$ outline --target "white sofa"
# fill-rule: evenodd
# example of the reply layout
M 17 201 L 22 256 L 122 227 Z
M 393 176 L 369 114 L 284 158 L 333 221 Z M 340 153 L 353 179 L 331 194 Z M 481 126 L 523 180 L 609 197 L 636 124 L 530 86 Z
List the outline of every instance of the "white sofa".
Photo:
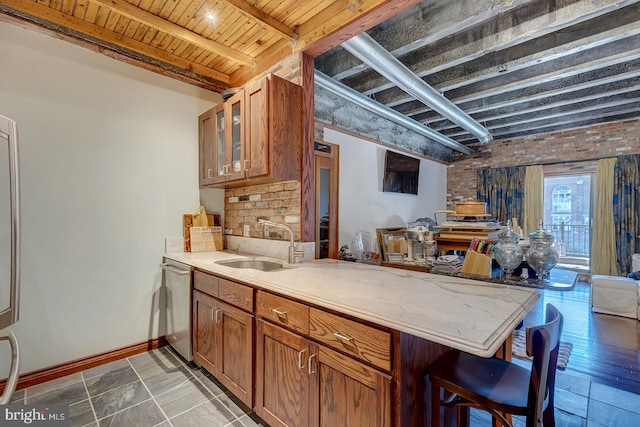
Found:
M 594 275 L 591 279 L 591 307 L 593 312 L 617 315 L 636 319 L 640 319 L 640 282 L 630 278 L 604 275 Z

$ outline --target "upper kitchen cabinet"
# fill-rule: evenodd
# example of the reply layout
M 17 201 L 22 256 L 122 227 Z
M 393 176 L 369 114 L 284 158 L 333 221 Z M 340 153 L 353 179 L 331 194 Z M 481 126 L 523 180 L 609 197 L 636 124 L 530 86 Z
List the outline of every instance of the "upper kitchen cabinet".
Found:
M 237 93 L 219 105 L 199 116 L 199 148 L 200 182 L 201 187 L 224 183 L 231 180 L 243 179 L 245 175 L 243 162 L 245 158 L 244 149 L 245 118 L 244 109 L 244 93 Z
M 285 180 L 300 180 L 302 147 L 302 94 L 301 87 L 274 75 L 269 75 L 261 80 L 251 83 L 220 105 L 200 116 L 199 140 L 200 146 L 200 186 L 233 187 Z

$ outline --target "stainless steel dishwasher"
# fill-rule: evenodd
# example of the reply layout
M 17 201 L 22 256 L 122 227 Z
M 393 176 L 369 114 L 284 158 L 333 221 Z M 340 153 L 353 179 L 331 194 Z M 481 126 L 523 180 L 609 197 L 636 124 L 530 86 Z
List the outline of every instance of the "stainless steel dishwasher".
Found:
M 185 264 L 168 259 L 164 259 L 160 266 L 163 271 L 163 284 L 165 291 L 165 298 L 166 304 L 165 317 L 166 323 L 165 328 L 167 340 L 174 349 L 187 361 L 192 361 L 191 316 L 191 294 L 192 274 L 193 268 Z

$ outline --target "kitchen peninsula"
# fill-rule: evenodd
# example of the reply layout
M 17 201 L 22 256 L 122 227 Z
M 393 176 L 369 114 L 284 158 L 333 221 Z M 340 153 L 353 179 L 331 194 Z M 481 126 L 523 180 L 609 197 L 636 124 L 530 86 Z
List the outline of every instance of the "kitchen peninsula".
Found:
M 287 414 L 288 408 L 270 408 L 263 389 L 271 386 L 265 349 L 278 337 L 284 336 L 296 351 L 291 353 L 296 372 L 303 372 L 306 379 L 316 373 L 321 383 L 323 373 L 335 368 L 348 369 L 342 373 L 348 380 L 361 375 L 358 384 L 374 390 L 378 397 L 372 401 L 377 408 L 358 402 L 343 410 L 354 418 L 354 425 L 363 425 L 360 417 L 370 417 L 375 414 L 375 424 L 382 426 L 426 426 L 429 399 L 425 403 L 423 376 L 429 364 L 450 347 L 488 358 L 497 351 L 539 298 L 536 290 L 446 276 L 327 259 L 293 265 L 271 271 L 229 267 L 216 263 L 225 260 L 259 258 L 228 252 L 168 253 L 164 257 L 194 266 L 197 275 L 205 275 L 208 281 L 236 284 L 251 291 L 252 309 L 245 309 L 247 315 L 255 315 L 255 352 L 248 351 L 241 357 L 255 357 L 255 401 L 249 397 L 250 406 L 270 424 L 274 421 L 268 417 L 278 411 Z M 334 392 L 344 400 L 353 401 L 355 397 L 342 394 L 349 389 L 333 390 L 338 382 L 318 385 L 309 384 L 310 402 L 301 406 L 306 425 L 325 425 L 330 416 L 339 416 L 325 407 L 314 410 L 313 401 Z M 300 324 L 294 314 L 304 312 Z M 353 410 L 363 404 L 366 410 Z M 218 311 L 211 315 L 218 322 Z M 193 295 L 201 294 L 197 285 Z M 275 420 L 284 418 L 276 413 Z M 194 331 L 194 342 L 199 332 Z

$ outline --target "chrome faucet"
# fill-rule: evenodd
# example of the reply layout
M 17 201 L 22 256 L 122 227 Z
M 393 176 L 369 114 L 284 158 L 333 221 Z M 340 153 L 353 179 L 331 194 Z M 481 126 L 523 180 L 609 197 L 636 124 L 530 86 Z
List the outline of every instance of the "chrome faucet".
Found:
M 295 249 L 294 232 L 291 226 L 283 223 L 279 223 L 263 219 L 259 219 L 258 222 L 267 226 L 271 226 L 281 228 L 287 230 L 290 236 L 289 257 L 289 264 L 295 264 L 295 256 L 302 256 L 304 255 L 303 251 L 296 251 Z

